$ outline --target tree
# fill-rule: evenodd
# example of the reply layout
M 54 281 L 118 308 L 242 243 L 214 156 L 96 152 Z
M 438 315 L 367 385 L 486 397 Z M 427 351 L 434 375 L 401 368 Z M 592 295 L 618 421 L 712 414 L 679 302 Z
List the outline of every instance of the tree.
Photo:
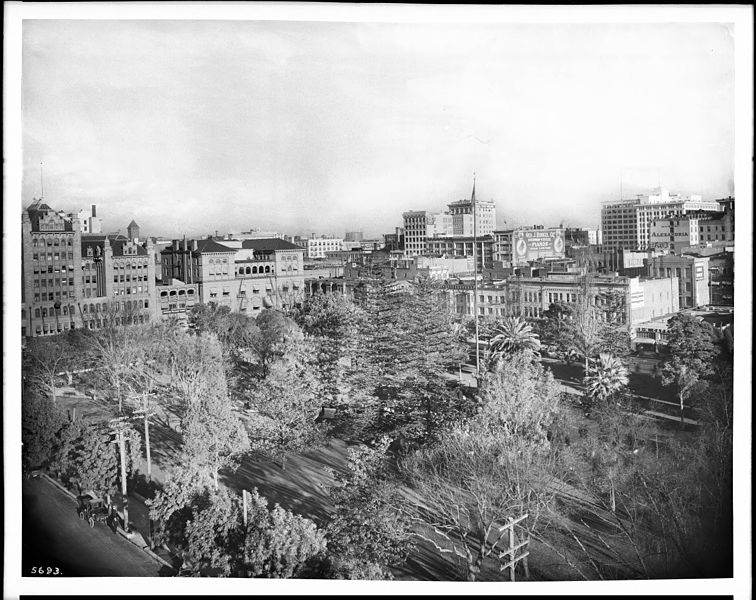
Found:
M 175 546 L 183 546 L 186 538 L 186 528 L 192 514 L 191 504 L 195 496 L 200 495 L 214 483 L 207 473 L 197 469 L 190 463 L 185 463 L 169 474 L 162 488 L 157 491 L 154 498 L 144 501 L 149 508 L 150 519 L 156 522 L 158 526 L 154 536 L 157 543 L 169 543 Z
M 687 365 L 697 372 L 701 378 L 709 377 L 713 371 L 713 364 L 720 354 L 721 348 L 717 332 L 711 324 L 686 313 L 678 313 L 668 320 L 667 331 L 667 348 L 672 359 L 677 358 L 680 364 Z
M 250 445 L 248 436 L 241 421 L 233 412 L 225 390 L 219 390 L 192 403 L 188 408 L 182 422 L 182 430 L 184 437 L 183 451 L 187 460 L 206 473 L 213 479 L 216 489 L 218 488 L 218 472 L 224 468 L 235 468 L 237 464 L 237 456 L 247 450 Z
M 244 539 L 241 554 L 243 561 L 238 570 L 238 576 L 247 577 L 287 578 L 295 576 L 311 558 L 324 551 L 326 547 L 325 536 L 312 521 L 287 511 L 276 504 L 272 510 L 267 509 L 268 501 L 254 490 L 249 496 L 249 510 L 248 525 Z
M 404 562 L 413 545 L 408 522 L 397 504 L 399 493 L 397 485 L 390 481 L 387 452 L 390 440 L 384 437 L 375 447 L 363 446 L 350 449 L 346 475 L 330 471 L 336 483 L 328 492 L 336 507 L 325 530 L 328 541 L 328 577 L 339 579 L 359 579 L 367 577 L 374 579 L 392 579 L 390 567 L 397 566 Z
M 252 348 L 260 364 L 263 376 L 267 375 L 271 363 L 287 354 L 290 349 L 304 338 L 301 330 L 293 319 L 274 309 L 265 309 L 257 316 L 256 321 L 257 330 L 252 332 Z
M 316 350 L 315 355 L 315 364 L 320 393 L 325 401 L 337 406 L 345 403 L 345 399 L 355 395 L 355 390 L 351 389 L 349 373 L 358 355 L 360 331 L 367 325 L 367 316 L 364 311 L 345 295 L 337 294 L 316 294 L 308 299 L 294 317 Z
M 364 412 L 366 433 L 378 438 L 385 434 L 396 436 L 402 434 L 411 440 L 430 440 L 438 429 L 438 422 L 455 409 L 457 397 L 453 390 L 441 385 L 448 370 L 457 366 L 464 355 L 460 339 L 453 332 L 450 313 L 446 308 L 444 291 L 432 283 L 417 283 L 384 281 L 379 279 L 364 284 L 360 295 L 369 320 L 364 332 L 358 360 L 352 370 L 352 389 L 366 390 L 365 402 L 370 404 L 370 410 Z
M 251 437 L 251 448 L 279 459 L 282 469 L 285 470 L 287 455 L 292 452 L 299 452 L 317 446 L 324 441 L 325 428 L 316 421 L 322 405 L 315 394 L 314 380 L 303 347 L 287 360 L 281 360 L 270 366 L 267 377 L 256 385 L 252 390 L 249 397 L 251 408 L 246 425 Z
M 543 345 L 551 347 L 559 354 L 566 354 L 569 350 L 571 346 L 572 327 L 570 321 L 572 310 L 569 304 L 561 302 L 551 303 L 547 310 L 543 314 L 543 318 L 539 321 L 538 334 Z
M 76 443 L 70 457 L 70 469 L 68 475 L 69 479 L 75 482 L 81 494 L 89 489 L 99 496 L 103 496 L 116 492 L 120 465 L 118 458 L 118 450 L 115 444 L 111 443 L 111 435 L 107 429 L 81 423 L 78 428 L 79 433 Z
M 468 427 L 458 427 L 443 435 L 437 444 L 413 454 L 405 463 L 405 471 L 419 499 L 411 511 L 417 523 L 416 534 L 443 554 L 451 554 L 462 559 L 468 581 L 479 580 L 484 560 L 492 559 L 498 564 L 504 563 L 509 533 L 501 529 L 510 519 L 526 515 L 519 538 L 526 538 L 538 529 L 541 511 L 549 504 L 553 495 L 548 491 L 552 477 L 547 456 L 542 452 L 540 444 L 517 436 L 506 436 L 494 428 L 475 422 Z
M 584 381 L 587 393 L 589 398 L 594 401 L 605 402 L 610 400 L 625 388 L 629 382 L 627 369 L 620 360 L 609 354 L 601 353 L 597 359 L 592 361 L 589 372 Z
M 662 383 L 665 385 L 674 385 L 677 391 L 677 396 L 680 409 L 680 427 L 684 427 L 684 410 L 691 395 L 700 381 L 700 372 L 695 370 L 693 366 L 680 357 L 674 356 L 669 360 L 664 362 L 662 366 Z
M 538 356 L 541 347 L 539 339 L 531 325 L 519 317 L 505 317 L 493 332 L 494 334 L 490 341 L 491 360 L 494 362 L 502 359 L 502 357 L 516 353 L 527 353 L 534 357 Z
M 70 422 L 64 412 L 48 397 L 32 393 L 24 393 L 22 397 L 22 458 L 27 468 L 40 467 L 47 467 L 55 462 L 61 447 L 61 441 L 65 439 L 66 429 L 70 427 Z
M 668 346 L 670 357 L 661 364 L 662 384 L 676 387 L 680 410 L 680 426 L 684 427 L 684 412 L 686 404 L 701 380 L 712 378 L 715 374 L 721 352 L 721 345 L 715 330 L 711 324 L 684 313 L 680 313 L 673 316 L 668 323 Z
M 527 353 L 519 353 L 511 356 L 509 360 L 499 363 L 496 369 L 488 374 L 483 381 L 482 392 L 482 405 L 476 418 L 482 422 L 503 431 L 508 435 L 524 437 L 546 443 L 548 430 L 558 416 L 560 409 L 561 391 L 552 374 L 539 363 L 532 361 Z
M 548 429 L 557 415 L 560 396 L 559 387 L 550 374 L 526 355 L 517 354 L 484 379 L 482 408 L 477 416 L 441 436 L 439 443 L 414 453 L 403 462 L 403 469 L 421 500 L 416 503 L 412 514 L 421 528 L 418 534 L 442 553 L 451 553 L 461 558 L 465 565 L 467 579 L 473 581 L 479 577 L 484 559 L 502 559 L 509 533 L 500 528 L 512 518 L 528 515 L 519 528 L 523 536 L 528 537 L 541 528 L 541 514 L 553 500 L 552 483 L 556 471 L 555 454 L 548 439 Z
M 24 371 L 27 387 L 39 389 L 50 397 L 52 401 L 56 402 L 56 390 L 57 376 L 65 370 L 67 361 L 71 358 L 63 336 L 54 336 L 52 337 L 35 337 L 30 339 L 27 345 L 25 357 L 26 358 Z
M 194 497 L 192 507 L 192 516 L 186 527 L 186 548 L 185 559 L 195 572 L 202 574 L 214 574 L 227 577 L 231 575 L 234 563 L 239 560 L 238 554 L 243 533 L 241 521 L 241 503 L 225 489 L 214 490 L 206 489 Z

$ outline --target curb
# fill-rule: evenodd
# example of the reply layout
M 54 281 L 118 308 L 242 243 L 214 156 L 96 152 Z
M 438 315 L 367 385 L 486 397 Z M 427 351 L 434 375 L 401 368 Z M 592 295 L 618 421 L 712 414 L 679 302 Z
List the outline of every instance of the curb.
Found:
M 149 556 L 163 565 L 175 570 L 174 566 L 150 550 L 148 546 L 142 546 L 135 541 L 135 536 L 133 533 L 129 535 L 122 527 L 117 526 L 117 533 L 122 537 L 132 543 Z M 48 481 L 75 501 L 77 500 L 77 496 L 72 492 L 66 488 L 62 484 L 45 473 L 41 473 L 40 477 Z M 138 496 L 139 499 L 144 500 L 141 496 Z M 143 539 L 141 535 L 139 537 Z

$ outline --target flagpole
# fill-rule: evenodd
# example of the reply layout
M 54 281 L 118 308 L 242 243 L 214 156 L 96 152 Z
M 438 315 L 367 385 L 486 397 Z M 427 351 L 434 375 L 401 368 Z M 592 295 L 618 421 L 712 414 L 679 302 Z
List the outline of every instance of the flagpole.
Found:
M 479 334 L 478 311 L 478 283 L 477 276 L 478 272 L 477 265 L 477 223 L 476 212 L 475 189 L 475 172 L 474 177 L 473 189 L 471 197 L 473 216 L 473 248 L 474 270 L 474 308 L 475 330 L 476 352 L 476 380 L 479 386 L 480 370 L 480 353 Z

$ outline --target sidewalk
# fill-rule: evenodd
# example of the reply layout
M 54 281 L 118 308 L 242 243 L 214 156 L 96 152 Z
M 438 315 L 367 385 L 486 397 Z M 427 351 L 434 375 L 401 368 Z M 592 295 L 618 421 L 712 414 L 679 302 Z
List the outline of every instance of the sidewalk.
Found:
M 122 503 L 120 495 L 112 498 L 113 504 L 119 517 L 119 524 L 116 532 L 131 542 L 164 566 L 172 571 L 177 571 L 182 560 L 174 556 L 167 550 L 161 547 L 150 549 L 150 527 L 147 507 L 144 503 L 144 498 L 132 492 L 129 496 L 129 510 L 130 532 L 126 532 L 123 528 L 123 520 Z M 55 478 L 43 473 L 41 476 L 72 498 L 76 502 L 78 502 L 76 493 L 67 488 Z

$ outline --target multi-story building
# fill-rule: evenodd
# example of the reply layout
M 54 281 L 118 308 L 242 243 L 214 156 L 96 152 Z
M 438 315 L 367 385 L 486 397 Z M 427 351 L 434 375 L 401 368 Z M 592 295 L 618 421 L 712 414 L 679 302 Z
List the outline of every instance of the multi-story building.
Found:
M 304 249 L 282 239 L 224 240 L 223 244 L 209 238 L 202 240 L 174 240 L 171 246 L 162 251 L 163 267 L 163 280 L 175 286 L 177 280 L 185 284 L 196 284 L 200 303 L 212 303 L 255 316 L 263 308 L 289 308 L 304 299 Z M 161 285 L 159 292 L 161 296 L 163 290 Z
M 83 234 L 100 234 L 102 230 L 102 224 L 101 219 L 96 216 L 96 205 L 92 205 L 91 210 L 83 209 L 77 213 L 78 220 Z
M 503 267 L 507 267 L 524 265 L 533 260 L 546 259 L 560 259 L 565 257 L 565 230 L 561 228 L 545 228 L 541 226 L 532 226 L 534 227 L 493 231 L 494 242 L 493 253 L 493 260 L 501 263 Z
M 325 258 L 327 252 L 337 251 L 344 249 L 344 243 L 342 238 L 325 238 L 327 237 L 315 238 L 313 237 L 307 240 L 307 258 L 312 259 Z
M 705 257 L 668 254 L 661 256 L 654 257 L 647 262 L 649 276 L 658 278 L 665 277 L 669 278 L 673 277 L 677 278 L 679 286 L 679 306 L 681 310 L 710 304 L 709 281 L 709 258 Z
M 493 251 L 494 241 L 493 236 L 485 236 L 477 238 L 467 237 L 432 238 L 427 240 L 427 254 L 435 256 L 462 257 L 471 257 L 474 255 L 473 250 L 474 246 L 477 246 L 475 254 L 477 261 L 477 267 L 479 271 L 493 268 Z
M 402 252 L 404 255 L 405 245 L 405 237 L 404 228 L 396 227 L 394 233 L 388 234 L 384 234 L 384 248 L 391 252 Z
M 470 199 L 464 199 L 448 204 L 448 213 L 451 217 L 452 230 L 450 235 L 457 237 L 467 237 L 492 235 L 496 227 L 496 208 L 493 200 L 480 200 L 476 198 L 474 182 Z
M 344 242 L 361 242 L 363 239 L 363 232 L 359 231 L 354 231 L 350 232 L 346 232 L 344 238 Z
M 410 257 L 424 255 L 428 253 L 428 240 L 437 236 L 438 232 L 437 225 L 442 219 L 442 215 L 426 211 L 410 211 L 403 213 L 404 225 L 404 251 L 406 257 Z
M 708 257 L 709 286 L 710 304 L 716 306 L 734 306 L 734 252 L 725 250 L 720 247 L 684 249 L 681 254 L 695 258 Z
M 36 201 L 22 213 L 22 335 L 28 337 L 61 333 L 73 328 L 97 328 L 107 325 L 118 325 L 148 321 L 155 313 L 154 293 L 155 287 L 155 274 L 151 243 L 140 245 L 122 236 L 83 235 L 77 214 L 67 215 L 52 209 L 40 199 Z
M 611 248 L 624 248 L 632 250 L 646 250 L 651 244 L 651 225 L 654 220 L 679 216 L 695 211 L 721 212 L 721 205 L 716 201 L 703 201 L 700 195 L 692 195 L 686 198 L 679 195 L 670 195 L 666 189 L 660 189 L 658 193 L 638 196 L 634 199 L 607 202 L 603 203 L 601 211 L 601 227 L 604 246 Z

